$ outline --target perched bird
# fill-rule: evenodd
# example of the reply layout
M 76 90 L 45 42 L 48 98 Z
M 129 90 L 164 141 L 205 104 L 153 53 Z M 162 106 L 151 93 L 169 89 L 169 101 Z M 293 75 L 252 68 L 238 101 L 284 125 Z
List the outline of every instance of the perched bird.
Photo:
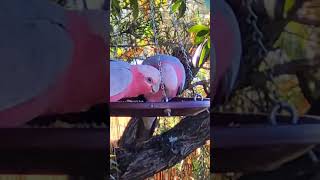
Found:
M 167 98 L 171 99 L 172 98 L 176 97 L 177 95 L 181 93 L 184 88 L 186 77 L 184 66 L 182 64 L 179 59 L 173 56 L 166 55 L 160 54 L 161 55 L 152 56 L 147 59 L 142 63 L 145 65 L 150 65 L 158 69 L 159 69 L 159 65 L 158 60 L 160 59 L 161 63 L 162 77 Z M 146 94 L 145 97 L 149 102 L 159 102 L 165 100 L 164 97 L 165 98 L 162 90 L 160 90 L 155 94 Z
M 104 22 L 107 17 L 107 13 L 103 11 L 83 11 L 83 12 L 67 10 L 49 1 L 35 0 L 26 1 L 22 0 L 5 0 L 1 2 L 0 11 L 0 20 L 2 24 L 0 31 L 0 54 L 1 58 L 0 65 L 0 127 L 14 127 L 19 126 L 32 119 L 40 115 L 57 114 L 72 112 L 78 112 L 89 108 L 94 105 L 108 101 L 107 74 L 108 64 L 105 58 L 107 55 L 105 38 L 107 26 Z
M 173 56 L 166 55 L 160 54 L 162 55 L 158 55 L 150 57 L 144 61 L 143 60 L 143 64 L 148 65 L 150 65 L 159 69 L 159 60 L 160 58 L 162 72 L 161 74 L 163 79 L 164 89 L 166 93 L 166 95 L 168 99 L 169 100 L 175 97 L 181 93 L 184 88 L 186 79 L 186 76 L 184 67 L 178 58 L 177 58 Z M 147 137 L 152 135 L 151 133 L 150 135 L 150 130 L 153 126 L 156 119 L 156 117 L 142 117 L 144 126 L 144 129 L 140 129 L 140 132 L 142 135 Z M 150 102 L 160 102 L 165 100 L 164 94 L 162 89 L 160 89 L 157 93 L 153 94 L 147 94 L 145 95 L 145 99 Z
M 123 98 L 136 97 L 140 95 L 149 94 L 154 94 L 158 92 L 160 87 L 160 72 L 155 67 L 148 65 L 130 65 L 129 63 L 121 61 L 110 61 L 110 102 L 118 101 Z
M 232 10 L 228 4 L 223 0 L 214 0 L 212 5 L 213 9 L 212 24 L 213 32 L 212 37 L 214 49 L 213 53 L 215 58 L 216 67 L 214 67 L 213 86 L 213 93 L 214 95 L 213 104 L 216 105 L 222 104 L 226 102 L 234 87 L 235 83 L 237 79 L 238 73 L 240 67 L 241 53 L 242 55 L 241 37 L 238 23 L 236 18 Z

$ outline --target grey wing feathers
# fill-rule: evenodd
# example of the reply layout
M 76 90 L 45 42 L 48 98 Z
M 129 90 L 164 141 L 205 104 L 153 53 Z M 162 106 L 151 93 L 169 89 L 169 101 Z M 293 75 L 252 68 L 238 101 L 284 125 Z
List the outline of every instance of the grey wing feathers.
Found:
M 130 70 L 130 64 L 127 63 L 122 61 L 111 61 L 110 64 L 110 96 L 113 96 L 118 94 L 125 90 L 128 87 L 132 80 L 133 79 L 132 74 Z

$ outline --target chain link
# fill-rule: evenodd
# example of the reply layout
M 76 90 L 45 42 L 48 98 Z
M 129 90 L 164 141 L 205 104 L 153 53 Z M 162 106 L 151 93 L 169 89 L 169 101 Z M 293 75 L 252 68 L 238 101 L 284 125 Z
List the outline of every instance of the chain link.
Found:
M 181 37 L 181 36 L 178 35 L 178 43 L 179 47 L 181 50 L 183 54 L 186 61 L 186 64 L 188 72 L 189 75 L 192 80 L 194 79 L 193 72 L 192 72 L 190 64 L 189 64 L 191 61 L 187 54 L 187 52 L 184 46 L 183 45 L 183 41 Z M 173 2 L 169 3 L 171 2 L 169 0 L 167 1 L 169 9 L 169 13 L 171 17 L 174 29 L 174 31 L 178 33 L 179 25 L 180 22 L 179 21 L 174 15 L 174 13 L 172 11 L 172 7 L 169 5 Z M 195 98 L 201 96 L 200 94 L 196 93 L 195 94 L 193 90 L 194 99 L 196 100 L 198 98 Z
M 264 37 L 262 32 L 257 25 L 258 17 L 255 13 L 252 7 L 253 5 L 253 0 L 247 0 L 245 1 L 246 5 L 247 10 L 248 8 L 249 14 L 246 20 L 249 25 L 252 25 L 253 29 L 253 40 L 259 45 L 258 54 L 258 58 L 263 60 L 264 63 L 269 67 L 270 71 L 269 73 L 265 71 L 265 73 L 271 82 L 273 84 L 274 88 L 272 91 L 272 97 L 270 97 L 274 104 L 273 108 L 271 112 L 270 122 L 275 123 L 276 121 L 276 117 L 275 113 L 279 110 L 284 110 L 288 111 L 291 115 L 292 121 L 293 123 L 297 123 L 298 119 L 298 114 L 296 108 L 287 103 L 280 100 L 280 96 L 277 91 L 279 88 L 274 79 L 274 73 L 273 69 L 269 63 L 267 61 L 265 57 L 267 55 L 268 51 L 263 42 Z
M 155 7 L 153 0 L 150 0 L 150 8 L 151 14 L 150 12 L 151 17 L 151 21 L 153 29 L 154 37 L 155 46 L 156 50 L 156 54 L 158 62 L 158 64 L 161 80 L 160 85 L 161 83 L 160 87 L 162 91 L 163 95 L 165 98 L 165 102 L 168 102 L 169 99 L 168 98 L 165 90 L 165 86 L 163 80 L 162 66 L 160 54 L 159 45 L 157 36 L 158 36 L 156 27 L 155 16 L 155 12 L 154 5 Z
M 178 44 L 184 56 L 184 57 L 187 61 L 187 66 L 188 72 L 190 76 L 193 79 L 194 78 L 193 75 L 190 64 L 189 65 L 190 59 L 189 57 L 188 57 L 186 49 L 184 48 L 181 36 L 177 36 L 178 38 L 178 42 L 179 40 Z M 174 31 L 178 33 L 179 25 L 180 22 L 179 21 L 174 15 L 172 11 L 172 8 L 170 6 L 170 1 L 168 1 L 168 5 L 170 8 L 170 15 L 173 23 L 174 29 Z
M 253 0 L 246 0 L 245 2 L 247 10 L 249 11 L 248 17 L 246 18 L 246 22 L 253 27 L 253 40 L 259 45 L 258 54 L 258 58 L 263 60 L 263 61 L 266 65 L 270 67 L 270 73 L 266 72 L 265 72 L 267 76 L 275 88 L 276 89 L 272 90 L 273 97 L 271 97 L 272 101 L 274 101 L 274 103 L 280 103 L 280 97 L 276 90 L 278 87 L 278 86 L 275 82 L 273 74 L 274 74 L 273 68 L 271 67 L 270 63 L 268 63 L 265 57 L 267 55 L 268 51 L 263 42 L 263 38 L 264 38 L 262 31 L 259 28 L 257 24 L 258 20 L 258 17 L 254 11 L 252 7 L 253 4 Z

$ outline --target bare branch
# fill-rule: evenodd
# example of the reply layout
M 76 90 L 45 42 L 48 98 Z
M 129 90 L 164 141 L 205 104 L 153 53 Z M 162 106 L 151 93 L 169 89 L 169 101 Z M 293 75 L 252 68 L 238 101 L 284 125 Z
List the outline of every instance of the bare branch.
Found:
M 314 59 L 300 59 L 292 60 L 289 62 L 282 64 L 278 64 L 271 68 L 273 70 L 269 69 L 263 72 L 260 72 L 256 71 L 250 74 L 250 76 L 243 81 L 239 82 L 240 83 L 239 88 L 240 89 L 244 88 L 250 85 L 259 86 L 259 87 L 265 83 L 268 79 L 268 78 L 265 74 L 273 73 L 273 76 L 278 76 L 287 74 L 290 75 L 296 75 L 301 72 L 308 71 L 315 69 L 318 69 L 320 66 L 319 56 Z M 249 81 L 248 82 L 248 78 L 249 78 Z
M 314 26 L 320 26 L 320 21 L 317 19 L 312 19 L 304 17 L 300 17 L 295 14 L 291 16 L 290 15 L 289 19 L 296 22 L 307 25 Z

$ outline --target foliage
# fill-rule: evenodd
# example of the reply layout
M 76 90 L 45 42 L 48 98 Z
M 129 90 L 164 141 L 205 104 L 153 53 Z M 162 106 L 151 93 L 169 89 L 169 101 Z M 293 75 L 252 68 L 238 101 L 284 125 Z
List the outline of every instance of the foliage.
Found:
M 265 58 L 265 61 L 261 61 L 258 68 L 260 72 L 265 72 L 268 70 L 273 68 L 278 65 L 285 65 L 289 63 L 293 63 L 300 64 L 298 63 L 316 64 L 320 42 L 319 38 L 320 32 L 320 28 L 315 26 L 296 21 L 289 21 L 273 46 L 274 49 L 269 50 Z M 310 65 L 309 69 L 306 69 L 299 74 L 294 74 L 282 73 L 274 77 L 275 86 L 268 80 L 264 87 L 270 92 L 274 90 L 279 94 L 281 100 L 286 101 L 295 107 L 300 115 L 305 114 L 311 106 L 310 101 L 306 96 L 310 96 L 312 100 L 317 100 L 320 96 L 317 89 L 317 85 L 320 79 L 320 68 L 315 66 L 312 70 Z M 269 106 L 266 101 L 266 94 L 259 92 L 251 86 L 240 89 L 236 92 L 233 99 L 225 106 L 225 110 L 229 109 L 230 110 L 240 112 L 268 112 L 272 106 Z M 320 17 L 315 9 L 318 9 L 317 1 L 305 2 L 302 8 L 298 10 L 298 14 L 305 14 L 304 19 L 308 16 L 314 20 L 316 19 L 320 20 Z M 307 88 L 299 78 L 302 74 L 308 79 Z M 286 11 L 293 7 L 291 3 L 287 4 Z M 310 93 L 305 94 L 305 89 L 309 89 Z M 284 68 L 283 71 L 288 70 Z
M 188 30 L 194 37 L 194 44 L 199 45 L 196 51 L 195 50 L 195 54 L 199 53 L 200 54 L 200 58 L 198 63 L 196 65 L 197 67 L 201 67 L 204 62 L 204 59 L 209 55 L 210 51 L 210 27 L 202 24 L 197 24 L 193 26 Z
M 117 0 L 112 0 L 111 19 L 111 55 L 117 58 L 131 60 L 138 57 L 142 58 L 155 54 L 155 49 L 153 27 L 151 22 L 151 18 L 150 2 L 146 0 L 136 1 L 133 0 L 121 2 Z M 192 48 L 191 35 L 187 30 L 189 28 L 193 25 L 198 23 L 199 18 L 201 19 L 200 15 L 192 12 L 188 10 L 184 0 L 177 0 L 173 2 L 171 10 L 166 1 L 155 1 L 155 20 L 157 36 L 159 43 L 160 52 L 168 54 L 172 54 L 173 49 L 178 46 L 178 36 L 182 37 L 183 44 L 187 50 Z M 209 37 L 209 27 L 207 27 L 206 31 L 199 32 L 196 37 L 195 45 L 199 44 Z M 170 15 L 178 19 L 180 29 L 175 29 Z M 207 50 L 211 46 L 207 42 L 203 54 L 202 62 Z M 202 23 L 208 24 L 209 18 L 208 16 L 207 19 L 202 19 Z M 168 11 L 172 10 L 173 15 Z M 136 4 L 137 1 L 138 7 Z

